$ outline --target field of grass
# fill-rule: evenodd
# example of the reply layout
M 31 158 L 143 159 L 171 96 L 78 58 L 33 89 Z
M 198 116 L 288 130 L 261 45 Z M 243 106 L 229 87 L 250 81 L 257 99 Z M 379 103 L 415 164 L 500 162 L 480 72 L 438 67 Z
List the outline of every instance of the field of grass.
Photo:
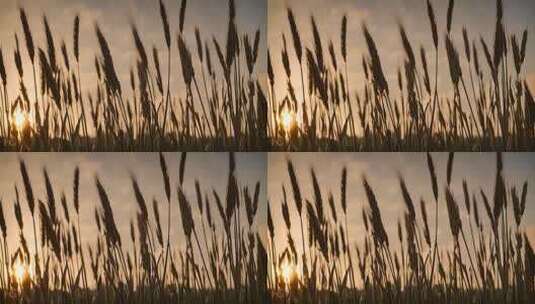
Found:
M 405 206 L 397 224 L 397 235 L 389 235 L 386 231 L 395 225 L 392 221 L 384 222 L 380 209 L 393 208 L 378 201 L 376 194 L 391 191 L 390 185 L 371 185 L 365 175 L 361 180 L 367 202 L 362 211 L 361 222 L 364 233 L 357 237 L 363 243 L 353 243 L 347 240 L 356 233 L 348 228 L 348 217 L 361 212 L 347 203 L 355 200 L 347 196 L 348 184 L 348 170 L 344 167 L 341 173 L 340 188 L 330 190 L 327 200 L 323 190 L 326 186 L 319 183 L 322 173 L 311 170 L 312 186 L 308 192 L 303 191 L 303 176 L 298 173 L 309 168 L 294 167 L 291 153 L 287 165 L 289 184 L 283 183 L 281 209 L 274 209 L 272 203 L 268 210 L 269 254 L 270 258 L 268 283 L 274 303 L 530 303 L 535 295 L 535 255 L 525 230 L 531 223 L 524 218 L 525 210 L 533 206 L 527 201 L 528 184 L 515 185 L 506 179 L 501 154 L 497 154 L 495 183 L 490 193 L 468 184 L 459 174 L 453 172 L 454 154 L 450 153 L 444 175 L 438 172 L 431 154 L 427 155 L 428 174 L 434 202 L 414 201 L 422 193 L 409 193 L 411 181 L 399 176 L 400 200 Z M 438 235 L 440 220 L 452 243 L 441 244 Z M 455 197 L 451 188 L 462 185 L 464 197 Z M 274 229 L 274 217 L 282 219 L 285 227 Z M 439 208 L 447 211 L 447 217 L 439 217 Z M 280 237 L 277 233 L 282 233 L 283 246 L 273 239 Z M 443 182 L 437 176 L 447 176 Z M 332 193 L 339 193 L 335 199 Z
M 31 28 L 25 9 L 20 8 L 20 20 L 23 37 L 14 36 L 16 46 L 12 54 L 0 48 L 0 151 L 131 151 L 194 150 L 198 151 L 243 150 L 266 150 L 266 122 L 267 102 L 257 76 L 258 61 L 265 60 L 259 46 L 261 24 L 255 33 L 240 32 L 238 25 L 234 0 L 228 0 L 228 23 L 220 26 L 227 31 L 226 41 L 218 41 L 212 33 L 204 33 L 202 24 L 195 29 L 195 46 L 189 45 L 185 38 L 184 25 L 187 21 L 187 0 L 176 2 L 180 7 L 179 24 L 170 24 L 164 2 L 159 2 L 162 30 L 161 39 L 164 50 L 146 49 L 142 37 L 142 31 L 132 24 L 131 32 L 125 29 L 125 35 L 133 35 L 132 45 L 137 51 L 136 65 L 130 69 L 129 83 L 122 83 L 116 69 L 104 27 L 95 24 L 95 33 L 80 32 L 80 20 L 84 14 L 73 16 L 72 45 L 61 44 L 61 52 L 56 49 L 57 39 L 45 16 L 43 20 L 46 37 L 46 46 L 35 45 L 33 34 L 36 29 Z M 96 34 L 100 51 L 93 62 L 80 62 L 80 42 Z M 81 78 L 80 65 L 95 67 L 96 82 Z M 6 87 L 10 84 L 19 87 L 16 96 L 9 96 Z M 6 64 L 16 66 L 18 74 L 7 75 Z M 185 90 L 172 87 L 172 79 L 179 79 Z M 24 73 L 33 74 L 33 83 L 24 83 Z M 171 62 L 180 62 L 180 69 L 171 71 Z M 32 70 L 23 70 L 26 62 L 31 62 Z
M 401 40 L 399 47 L 406 55 L 398 69 L 397 83 L 388 83 L 379 54 L 391 52 L 380 48 L 383 41 L 375 40 L 366 23 L 362 24 L 362 37 L 366 42 L 368 52 L 360 58 L 348 57 L 348 50 L 355 38 L 348 35 L 348 15 L 340 15 L 340 43 L 322 41 L 323 33 L 315 18 L 310 18 L 313 37 L 310 42 L 302 39 L 304 28 L 298 28 L 292 7 L 287 10 L 289 34 L 281 33 L 281 49 L 270 49 L 268 56 L 268 68 L 270 91 L 269 133 L 274 150 L 309 151 L 431 151 L 472 151 L 533 150 L 535 146 L 535 101 L 525 79 L 528 31 L 510 35 L 504 22 L 502 0 L 497 1 L 494 41 L 485 41 L 478 33 L 469 33 L 470 28 L 463 27 L 462 33 L 452 32 L 452 24 L 455 20 L 455 0 L 450 0 L 446 17 L 446 28 L 442 29 L 437 25 L 437 16 L 432 3 L 427 0 L 428 23 L 422 20 L 422 26 L 428 26 L 434 48 L 428 51 L 423 47 L 416 49 L 412 45 L 422 45 L 421 41 L 411 41 L 409 33 L 400 22 L 399 29 Z M 439 73 L 449 73 L 451 90 L 439 85 Z M 348 71 L 365 75 L 365 83 L 352 83 Z M 447 55 L 447 66 L 439 66 L 439 56 Z M 273 73 L 275 64 L 284 67 L 282 74 Z M 455 45 L 454 41 L 464 41 L 462 46 Z M 297 65 L 301 70 L 291 70 Z M 299 75 L 297 82 L 293 75 Z
M 114 209 L 134 202 L 112 201 L 108 195 L 107 186 L 96 176 L 94 185 L 80 184 L 80 176 L 84 174 L 77 166 L 73 173 L 72 188 L 68 196 L 54 185 L 46 169 L 41 172 L 26 166 L 24 160 L 20 161 L 21 185 L 15 184 L 14 214 L 17 222 L 6 226 L 6 217 L 14 216 L 3 212 L 6 201 L 0 202 L 0 228 L 1 232 L 0 257 L 0 303 L 263 303 L 268 299 L 267 286 L 267 252 L 261 240 L 262 232 L 257 229 L 259 200 L 260 182 L 252 190 L 237 181 L 235 156 L 230 153 L 228 177 L 225 193 L 219 193 L 210 185 L 203 185 L 202 180 L 195 179 L 196 199 L 188 198 L 184 192 L 183 183 L 192 183 L 194 178 L 188 174 L 186 156 L 183 152 L 178 168 L 169 168 L 164 155 L 160 154 L 161 190 L 165 195 L 166 202 L 153 201 L 150 207 L 141 190 L 148 185 L 139 184 L 134 176 L 127 188 L 135 194 L 137 205 L 136 218 L 130 220 L 130 235 L 119 235 Z M 96 187 L 99 199 L 94 210 L 80 204 L 80 188 Z M 95 236 L 80 233 L 80 213 L 93 213 L 98 232 Z M 185 243 L 173 243 L 170 232 L 177 229 L 183 232 Z M 37 175 L 44 176 L 44 190 L 41 194 L 31 182 L 37 180 Z M 171 221 L 171 209 L 180 211 L 180 223 Z M 178 178 L 175 182 L 169 178 L 169 170 L 178 170 Z M 17 246 L 9 246 L 7 239 L 18 238 Z M 24 234 L 23 227 L 33 227 L 33 235 Z M 156 156 L 154 166 L 159 166 Z

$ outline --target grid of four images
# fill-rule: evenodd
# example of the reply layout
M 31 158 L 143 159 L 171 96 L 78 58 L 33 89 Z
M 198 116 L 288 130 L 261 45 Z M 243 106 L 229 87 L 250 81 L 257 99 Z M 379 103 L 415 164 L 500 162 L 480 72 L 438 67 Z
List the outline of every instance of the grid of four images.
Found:
M 535 58 L 529 54 L 533 46 L 535 4 L 527 0 L 378 0 L 150 0 L 91 1 L 87 0 L 1 0 L 0 9 L 0 303 L 522 303 L 530 303 L 535 296 L 535 211 L 531 187 L 535 182 Z

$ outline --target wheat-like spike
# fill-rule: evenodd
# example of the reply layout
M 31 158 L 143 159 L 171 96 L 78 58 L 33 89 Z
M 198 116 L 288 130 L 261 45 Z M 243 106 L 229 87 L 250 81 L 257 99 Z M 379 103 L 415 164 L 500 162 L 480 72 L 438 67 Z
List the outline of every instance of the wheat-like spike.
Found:
M 134 192 L 136 200 L 137 203 L 144 220 L 148 220 L 148 211 L 145 199 L 142 193 L 138 183 L 135 177 L 132 174 L 131 178 Z
M 61 51 L 62 53 L 65 66 L 68 69 L 66 70 L 70 70 L 70 62 L 65 41 L 62 41 L 61 47 Z
M 335 206 L 333 194 L 330 192 L 328 196 L 328 201 L 331 211 L 332 216 L 335 223 L 337 222 L 337 217 L 336 206 Z
M 258 28 L 256 32 L 255 31 L 255 36 L 253 44 L 253 59 L 255 64 L 258 58 L 259 47 L 260 39 L 260 31 Z
M 47 44 L 47 51 L 49 60 L 51 65 L 54 70 L 58 68 L 57 67 L 55 45 L 51 29 L 46 16 L 43 16 L 43 22 L 45 29 L 45 33 Z
M 375 194 L 374 193 L 365 176 L 362 177 L 363 183 L 371 212 L 370 217 L 373 229 L 373 235 L 379 244 L 384 244 L 388 245 L 388 237 L 384 228 Z
M 457 86 L 462 76 L 462 72 L 458 53 L 452 41 L 449 36 L 450 35 L 445 36 L 447 56 L 449 65 L 450 73 L 451 78 L 454 85 Z
M 477 227 L 481 227 L 480 217 L 479 214 L 479 210 L 475 195 L 474 193 L 472 196 L 472 208 L 474 211 L 474 219 Z
M 283 196 L 283 200 L 281 206 L 282 213 L 284 221 L 288 230 L 289 232 L 291 228 L 291 223 L 290 219 L 289 210 L 287 199 L 286 191 L 284 185 L 282 187 Z
M 332 39 L 329 43 L 329 44 L 328 48 L 332 63 L 335 70 L 336 71 L 338 70 L 338 66 L 336 58 L 335 50 L 334 49 L 334 45 L 332 41 Z
M 237 26 L 235 22 L 234 21 L 230 21 L 228 27 L 226 46 L 226 54 L 225 61 L 228 69 L 229 68 L 233 65 L 233 64 L 239 51 L 239 38 L 237 30 Z
M 316 211 L 318 218 L 318 219 L 322 224 L 325 223 L 325 219 L 323 209 L 323 203 L 321 191 L 317 177 L 314 169 L 312 167 L 311 170 L 311 176 L 313 184 L 314 194 L 314 200 Z
M 431 0 L 427 0 L 427 9 L 428 15 L 430 22 L 433 41 L 436 50 L 438 47 L 438 35 L 436 19 L 433 7 L 430 1 Z
M 213 190 L 213 194 L 215 199 L 217 208 L 224 225 L 225 230 L 228 232 L 230 228 L 230 219 L 227 218 L 224 207 L 223 206 L 220 198 L 218 194 L 215 190 Z
M 199 211 L 202 216 L 203 213 L 203 206 L 202 195 L 200 187 L 200 184 L 198 180 L 195 180 L 195 188 L 197 199 L 197 203 Z
M 25 163 L 23 160 L 20 160 L 20 169 L 23 180 L 27 201 L 30 211 L 32 215 L 33 216 L 35 208 L 35 200 L 32 187 Z
M 494 68 L 497 69 L 501 63 L 506 52 L 507 45 L 507 40 L 503 23 L 499 20 L 496 25 L 495 37 L 494 44 L 494 54 L 493 58 Z
M 56 204 L 54 192 L 51 180 L 49 176 L 48 172 L 46 168 L 43 168 L 43 173 L 45 181 L 45 185 L 47 197 L 47 202 L 51 219 L 52 219 L 53 223 L 58 223 L 58 220 L 56 212 Z
M 401 38 L 402 38 L 402 43 L 407 56 L 412 67 L 415 67 L 416 62 L 414 52 L 409 40 L 407 36 L 407 34 L 402 24 L 399 25 L 399 26 Z
M 387 92 L 389 91 L 387 82 L 382 69 L 380 58 L 378 54 L 377 48 L 375 43 L 365 23 L 362 27 L 371 59 L 371 65 L 373 76 L 374 83 L 377 87 L 379 92 Z
M 500 22 L 502 21 L 503 17 L 503 5 L 502 0 L 497 0 L 497 21 Z
M 206 64 L 207 70 L 209 75 L 213 75 L 212 62 L 211 56 L 211 52 L 207 42 L 205 42 L 205 48 L 204 46 L 206 58 Z
M 272 215 L 271 208 L 268 200 L 267 211 L 267 219 L 268 231 L 271 239 L 273 240 L 274 238 L 274 227 Z
M 14 53 L 14 59 L 17 70 L 20 77 L 22 78 L 23 74 L 23 69 L 21 56 L 18 38 L 17 34 L 15 34 L 15 43 L 16 45 Z
M 347 63 L 347 15 L 344 15 L 342 19 L 341 32 L 341 53 L 345 63 L 346 61 Z
M 426 208 L 426 204 L 424 200 L 422 199 L 421 198 L 420 203 L 421 213 L 422 219 L 424 223 L 424 238 L 426 242 L 429 247 L 431 246 L 431 242 L 430 233 L 428 222 L 428 218 Z
M 298 28 L 297 27 L 294 14 L 290 8 L 287 9 L 288 18 L 294 46 L 294 51 L 295 49 L 296 56 L 300 64 L 302 62 L 303 50 L 302 44 Z
M 182 69 L 182 73 L 185 83 L 189 88 L 195 76 L 191 54 L 182 36 L 183 35 L 179 35 L 177 39 Z
M 156 233 L 158 241 L 158 242 L 162 248 L 164 243 L 163 239 L 163 236 L 160 218 L 158 203 L 156 199 L 153 199 L 152 204 L 153 202 L 153 208 L 154 216 L 156 224 Z
M 15 217 L 18 224 L 20 230 L 23 230 L 24 226 L 24 221 L 23 223 L 22 215 L 21 206 L 19 198 L 19 194 L 17 186 L 15 184 L 15 187 L 14 185 L 16 197 L 15 195 L 14 209 Z
M 194 223 L 191 208 L 191 206 L 184 193 L 180 185 L 179 187 L 177 187 L 178 198 L 181 215 L 182 223 L 185 235 L 189 240 L 191 238 L 191 234 L 194 229 Z
M 185 171 L 186 164 L 186 160 L 187 154 L 188 153 L 185 152 L 181 153 L 181 156 L 179 168 L 179 183 L 182 187 L 183 184 Z
M 267 53 L 267 69 L 269 82 L 271 87 L 273 87 L 275 82 L 275 79 L 273 67 L 270 52 L 268 48 Z
M 227 187 L 226 202 L 225 215 L 227 220 L 231 220 L 236 210 L 237 206 L 239 206 L 239 192 L 236 178 L 233 174 L 229 174 Z
M 121 87 L 120 82 L 117 75 L 110 50 L 107 42 L 98 24 L 95 24 L 95 29 L 101 51 L 102 56 L 103 60 L 103 66 L 106 78 L 107 83 L 113 91 L 121 93 Z
M 170 49 L 171 45 L 171 38 L 169 24 L 167 15 L 166 8 L 162 0 L 159 1 L 160 7 L 160 14 L 162 22 L 166 44 L 168 49 Z
M 521 61 L 524 62 L 525 58 L 527 42 L 528 35 L 528 31 L 526 30 L 525 29 L 522 36 L 521 49 Z
M 74 174 L 73 193 L 73 201 L 76 213 L 79 214 L 79 192 L 80 174 L 80 170 L 78 166 L 75 169 Z
M 449 0 L 447 15 L 447 33 L 449 34 L 451 31 L 452 20 L 453 16 L 454 4 L 454 0 Z
M 431 182 L 432 186 L 433 193 L 436 201 L 438 200 L 438 185 L 437 178 L 435 170 L 435 168 L 432 157 L 430 153 L 427 153 L 427 159 L 428 169 L 430 173 Z
M 213 227 L 214 226 L 213 223 L 211 209 L 208 197 L 208 195 L 205 195 L 205 204 L 206 216 L 209 227 Z
M 465 49 L 465 55 L 469 63 L 471 62 L 471 56 L 470 43 L 466 27 L 463 27 L 462 34 L 463 32 L 463 38 Z
M 431 94 L 431 89 L 430 78 L 429 74 L 427 61 L 425 49 L 422 46 L 420 49 L 421 60 L 422 62 L 422 66 L 424 70 L 424 85 L 427 93 L 430 94 Z
M 469 193 L 468 186 L 466 180 L 463 180 L 463 190 L 465 201 L 465 206 L 468 213 L 470 216 L 471 211 L 471 207 Z
M 245 189 L 243 191 L 243 195 L 245 202 L 245 207 L 247 219 L 249 226 L 250 227 L 251 227 L 254 219 L 255 214 L 254 216 L 253 204 L 252 199 L 250 195 L 249 190 L 246 186 Z
M 27 48 L 28 54 L 33 65 L 34 62 L 35 56 L 35 48 L 31 31 L 28 22 L 27 16 L 25 10 L 22 8 L 20 8 L 20 17 L 26 41 Z
M 287 48 L 286 38 L 284 34 L 283 35 L 282 37 L 283 41 L 283 45 L 281 57 L 284 69 L 289 80 L 291 77 L 291 73 L 290 62 L 288 53 Z
M 520 204 L 521 210 L 521 215 L 523 215 L 525 211 L 526 204 L 527 192 L 528 188 L 527 190 L 528 184 L 527 182 L 528 181 L 524 182 L 522 191 Z
M 415 211 L 414 205 L 412 199 L 408 190 L 405 182 L 402 176 L 400 175 L 399 177 L 400 185 L 402 192 L 403 198 L 408 211 L 408 215 L 410 220 L 413 222 L 415 219 L 416 214 Z
M 99 196 L 100 201 L 102 209 L 102 216 L 98 216 L 98 213 L 96 213 L 96 219 L 101 218 L 104 224 L 107 241 L 114 246 L 121 246 L 121 239 L 115 223 L 114 217 L 109 198 L 102 184 L 97 176 L 95 178 L 95 182 Z
M 168 203 L 170 203 L 170 196 L 171 194 L 169 177 L 166 163 L 164 155 L 160 151 L 159 155 L 161 171 L 162 171 L 162 174 L 166 196 Z
M 7 86 L 7 75 L 5 66 L 4 61 L 2 49 L 0 46 L 0 78 L 2 81 L 3 86 Z
M 258 210 L 258 207 L 260 191 L 260 182 L 257 181 L 256 185 L 255 186 L 255 190 L 253 198 L 253 212 L 255 216 Z
M 347 212 L 347 169 L 345 166 L 342 171 L 341 184 L 341 203 L 342 209 L 345 215 Z
M 366 231 L 369 231 L 369 227 L 368 216 L 365 209 L 363 207 L 362 212 L 362 217 L 364 225 Z
M 141 39 L 138 32 L 137 28 L 133 23 L 132 26 L 132 32 L 134 39 L 135 45 L 138 52 L 139 57 L 141 60 L 143 66 L 146 67 L 148 66 L 148 56 L 147 56 L 145 48 Z
M 179 25 L 180 33 L 183 33 L 184 26 L 185 20 L 185 16 L 187 4 L 187 0 L 182 0 L 181 3 L 180 8 Z
M 197 54 L 200 62 L 203 63 L 204 57 L 203 47 L 203 43 L 201 37 L 200 32 L 198 27 L 196 27 L 195 30 L 195 35 L 197 46 Z
M 447 169 L 447 185 L 449 186 L 451 183 L 452 172 L 453 168 L 454 152 L 450 152 L 448 156 Z
M 520 201 L 516 190 L 516 186 L 511 189 L 511 196 L 513 205 L 514 217 L 515 221 L 518 227 L 520 225 L 521 219 Z
M 1 199 L 0 200 L 0 230 L 4 239 L 7 237 L 7 227 L 4 213 L 3 208 L 3 203 Z
M 156 72 L 156 81 L 158 89 L 161 95 L 162 93 L 163 95 L 163 86 L 162 75 L 160 66 L 160 62 L 158 54 L 158 49 L 157 51 L 156 47 L 153 47 L 153 56 L 154 64 Z
M 74 21 L 73 40 L 73 47 L 74 55 L 77 61 L 78 63 L 79 61 L 79 45 L 80 25 L 80 19 L 79 15 L 76 15 Z
M 458 205 L 456 201 L 453 196 L 449 187 L 446 187 L 445 190 L 447 207 L 450 225 L 451 231 L 453 236 L 457 241 L 459 234 L 459 233 L 462 229 L 462 223 L 460 219 L 460 217 Z
M 506 204 L 506 191 L 505 184 L 503 176 L 499 170 L 496 176 L 495 188 L 494 197 L 494 205 L 493 214 L 495 219 L 497 220 L 499 219 Z
M 301 214 L 303 205 L 301 193 L 295 172 L 295 170 L 293 164 L 290 160 L 287 160 L 287 166 L 294 197 L 294 201 L 296 205 L 296 208 L 299 214 Z
M 67 221 L 67 223 L 70 223 L 70 215 L 67 203 L 67 200 L 64 192 L 63 192 L 60 199 L 64 213 L 65 218 Z
M 311 19 L 311 23 L 313 31 L 314 45 L 315 49 L 316 61 L 318 65 L 319 69 L 323 71 L 325 66 L 324 64 L 322 43 L 318 27 L 315 19 L 312 15 Z
M 236 17 L 236 8 L 234 0 L 229 0 L 229 20 L 234 21 Z
M 492 227 L 494 228 L 494 232 L 495 232 L 496 224 L 497 224 L 495 219 L 491 208 L 487 197 L 481 188 L 480 193 L 482 197 L 485 209 L 488 217 L 491 222 Z

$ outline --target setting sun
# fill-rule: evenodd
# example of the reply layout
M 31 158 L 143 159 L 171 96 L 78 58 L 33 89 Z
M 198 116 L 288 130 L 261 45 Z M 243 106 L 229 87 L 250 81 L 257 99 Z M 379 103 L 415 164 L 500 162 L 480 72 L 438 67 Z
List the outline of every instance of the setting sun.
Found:
M 297 265 L 286 261 L 280 265 L 280 272 L 279 274 L 281 279 L 284 283 L 288 285 L 295 281 L 299 278 L 299 275 L 297 269 Z
M 25 264 L 20 261 L 16 261 L 12 267 L 11 274 L 15 281 L 19 284 L 21 284 L 26 281 L 32 278 L 33 276 L 33 272 L 30 266 L 29 266 Z
M 297 124 L 297 120 L 295 112 L 293 112 L 287 109 L 285 109 L 281 112 L 280 117 L 280 122 L 283 129 L 287 132 L 291 131 Z
M 13 122 L 15 126 L 17 131 L 21 132 L 26 127 L 30 124 L 30 119 L 28 113 L 24 111 L 19 108 L 18 108 L 14 111 L 13 116 Z

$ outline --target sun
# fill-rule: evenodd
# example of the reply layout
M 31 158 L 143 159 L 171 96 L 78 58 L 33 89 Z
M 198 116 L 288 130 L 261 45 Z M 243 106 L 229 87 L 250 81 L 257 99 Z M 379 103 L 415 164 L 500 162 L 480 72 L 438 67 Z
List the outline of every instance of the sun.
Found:
M 19 284 L 21 284 L 29 280 L 33 277 L 33 271 L 31 267 L 30 266 L 23 263 L 19 260 L 14 263 L 12 267 L 11 274 L 14 280 Z
M 297 281 L 299 278 L 299 276 L 296 264 L 290 263 L 287 260 L 280 265 L 279 274 L 281 279 L 286 285 L 290 285 L 293 282 Z
M 14 125 L 19 132 L 23 131 L 26 127 L 30 125 L 30 119 L 28 113 L 22 110 L 18 107 L 12 114 L 12 118 Z
M 297 125 L 297 120 L 296 113 L 285 108 L 280 114 L 280 121 L 281 125 L 284 130 L 284 131 L 289 132 Z

